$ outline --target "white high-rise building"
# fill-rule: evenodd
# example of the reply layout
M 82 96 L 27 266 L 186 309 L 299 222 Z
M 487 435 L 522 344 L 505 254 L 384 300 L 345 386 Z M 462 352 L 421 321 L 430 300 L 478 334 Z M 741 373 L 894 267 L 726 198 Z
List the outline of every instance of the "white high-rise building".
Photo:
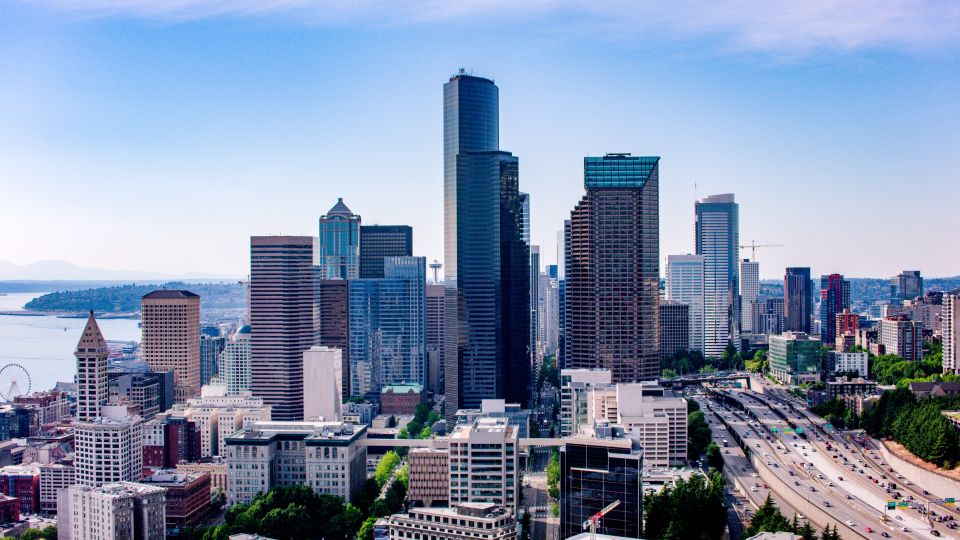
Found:
M 77 419 L 82 422 L 99 416 L 102 407 L 106 405 L 108 396 L 107 371 L 109 349 L 91 310 L 85 327 L 74 353 L 77 360 Z
M 941 316 L 943 341 L 943 371 L 960 375 L 960 292 L 944 294 L 942 300 L 942 312 Z
M 518 501 L 519 440 L 516 426 L 509 423 L 506 417 L 479 417 L 472 424 L 456 426 L 449 438 L 449 472 L 450 492 L 449 503 L 452 507 L 462 503 L 489 503 L 508 508 L 512 512 L 516 513 Z
M 342 374 L 342 353 L 341 349 L 322 346 L 315 346 L 303 353 L 303 378 L 305 391 L 304 396 L 304 418 L 308 421 L 314 421 L 320 419 L 330 422 L 335 422 L 341 420 Z
M 101 416 L 74 425 L 76 483 L 94 488 L 109 483 L 140 480 L 142 474 L 143 452 L 142 424 L 139 416 L 129 416 L 125 406 L 106 406 L 101 409 Z
M 732 194 L 722 194 L 705 197 L 695 204 L 696 221 L 695 230 L 696 254 L 704 256 L 704 354 L 709 357 L 719 357 L 730 342 L 739 348 L 739 228 L 738 207 Z
M 164 540 L 166 532 L 166 511 L 165 488 L 129 482 L 120 482 L 94 488 L 87 486 L 75 485 L 61 491 L 58 497 L 57 531 L 59 540 Z
M 560 373 L 560 422 L 559 433 L 561 437 L 576 435 L 580 430 L 580 426 L 594 423 L 588 413 L 588 403 L 589 393 L 593 387 L 599 386 L 608 387 L 612 381 L 612 372 L 607 369 L 563 369 Z
M 229 395 L 224 386 L 206 385 L 201 388 L 201 397 L 188 399 L 185 403 L 179 403 L 169 410 L 158 415 L 152 422 L 162 422 L 165 416 L 179 416 L 195 422 L 201 438 L 201 457 L 208 457 L 222 455 L 225 449 L 224 440 L 239 430 L 244 429 L 256 422 L 270 421 L 272 410 L 270 405 L 265 405 L 262 398 L 253 396 L 248 392 L 238 395 Z
M 643 449 L 644 465 L 650 467 L 666 467 L 684 464 L 687 458 L 687 403 L 683 398 L 664 395 L 663 388 L 653 382 L 648 383 L 617 384 L 616 392 L 618 423 L 638 438 Z
M 233 396 L 240 395 L 250 392 L 252 388 L 251 373 L 251 330 L 249 325 L 243 325 L 232 335 L 219 357 L 217 383 L 226 387 L 227 395 Z
M 667 265 L 667 291 L 668 299 L 689 305 L 689 346 L 691 350 L 704 351 L 704 255 L 669 255 Z
M 740 262 L 740 290 L 741 312 L 741 333 L 754 333 L 753 324 L 753 303 L 756 301 L 759 294 L 759 262 L 745 259 Z

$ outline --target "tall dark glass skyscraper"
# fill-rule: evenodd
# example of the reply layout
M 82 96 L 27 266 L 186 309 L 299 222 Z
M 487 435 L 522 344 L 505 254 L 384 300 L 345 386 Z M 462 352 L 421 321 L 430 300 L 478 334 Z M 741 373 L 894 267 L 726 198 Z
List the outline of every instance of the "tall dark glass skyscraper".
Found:
M 360 279 L 384 278 L 384 261 L 386 257 L 412 256 L 412 227 L 404 225 L 361 225 L 360 230 Z
M 659 252 L 658 157 L 643 157 L 626 154 L 608 154 L 602 157 L 585 157 L 584 162 L 584 181 L 586 193 L 571 213 L 566 242 L 565 296 L 566 326 L 564 368 L 610 368 L 615 382 L 630 382 L 656 379 L 659 374 L 658 338 Z
M 837 316 L 850 306 L 850 282 L 846 280 L 839 274 L 821 275 L 820 296 L 820 310 L 819 317 L 821 326 L 820 331 L 821 341 L 825 346 L 834 347 L 837 333 Z
M 784 285 L 784 299 L 785 331 L 810 333 L 811 327 L 812 305 L 812 297 L 810 273 L 810 267 L 788 267 L 785 272 Z
M 518 159 L 508 152 L 498 151 L 498 88 L 491 80 L 465 74 L 462 70 L 444 85 L 444 193 L 445 285 L 457 291 L 457 357 L 447 359 L 445 386 L 448 417 L 452 418 L 458 408 L 478 408 L 483 398 L 503 398 L 526 406 L 529 388 L 529 249 L 522 235 L 522 203 L 518 187 Z

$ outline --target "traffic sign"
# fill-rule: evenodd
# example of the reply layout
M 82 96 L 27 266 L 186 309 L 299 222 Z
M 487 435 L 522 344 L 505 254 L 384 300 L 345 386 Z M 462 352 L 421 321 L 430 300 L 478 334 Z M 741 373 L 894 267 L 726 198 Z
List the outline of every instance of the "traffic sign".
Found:
M 832 429 L 833 427 L 834 426 L 830 423 L 828 423 L 824 425 L 824 429 Z
M 899 509 L 902 509 L 909 508 L 909 503 L 906 501 L 900 501 L 898 504 Z
M 795 430 L 796 433 L 798 434 L 802 434 L 804 433 L 804 429 L 801 427 L 797 427 Z
M 772 427 L 770 427 L 771 432 L 776 433 L 780 429 L 774 426 Z
M 892 509 L 896 509 L 897 503 L 897 501 L 888 501 L 887 504 L 887 509 L 894 510 Z
M 949 498 L 945 498 L 943 504 L 949 506 L 954 506 L 955 504 L 955 498 L 951 497 Z

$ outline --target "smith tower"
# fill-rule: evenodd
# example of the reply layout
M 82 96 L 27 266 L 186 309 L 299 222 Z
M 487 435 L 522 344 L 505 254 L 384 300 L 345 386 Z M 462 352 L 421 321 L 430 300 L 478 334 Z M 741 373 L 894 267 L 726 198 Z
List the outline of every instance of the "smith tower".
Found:
M 518 185 L 518 160 L 511 153 L 498 150 L 498 87 L 489 79 L 468 75 L 462 70 L 444 85 L 444 197 L 445 285 L 456 291 L 457 313 L 457 358 L 445 366 L 445 382 L 448 413 L 459 408 L 478 408 L 482 399 L 495 397 L 527 405 L 530 371 L 529 342 L 529 248 L 522 235 L 522 203 Z

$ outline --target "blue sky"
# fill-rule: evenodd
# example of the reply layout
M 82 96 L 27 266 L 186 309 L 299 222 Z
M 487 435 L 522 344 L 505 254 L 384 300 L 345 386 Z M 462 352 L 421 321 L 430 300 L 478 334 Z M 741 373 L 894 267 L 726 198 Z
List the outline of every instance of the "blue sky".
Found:
M 960 275 L 956 202 L 960 200 L 960 5 L 953 2 L 870 1 L 808 2 L 770 6 L 740 1 L 653 3 L 474 0 L 456 3 L 422 0 L 412 2 L 271 0 L 14 0 L 0 6 L 0 226 L 0 259 L 20 264 L 59 258 L 87 267 L 242 275 L 248 270 L 248 236 L 255 234 L 316 234 L 316 219 L 340 197 L 368 223 L 411 224 L 416 254 L 442 261 L 442 85 L 460 66 L 496 80 L 501 94 L 501 147 L 520 157 L 521 188 L 532 195 L 533 238 L 553 264 L 557 230 L 582 193 L 582 156 L 618 152 L 661 156 L 661 256 L 692 251 L 694 196 L 734 191 L 741 206 L 741 239 L 785 244 L 759 253 L 762 277 L 781 277 L 785 266 L 812 266 L 813 272 L 882 277 L 910 267 L 931 276 Z

